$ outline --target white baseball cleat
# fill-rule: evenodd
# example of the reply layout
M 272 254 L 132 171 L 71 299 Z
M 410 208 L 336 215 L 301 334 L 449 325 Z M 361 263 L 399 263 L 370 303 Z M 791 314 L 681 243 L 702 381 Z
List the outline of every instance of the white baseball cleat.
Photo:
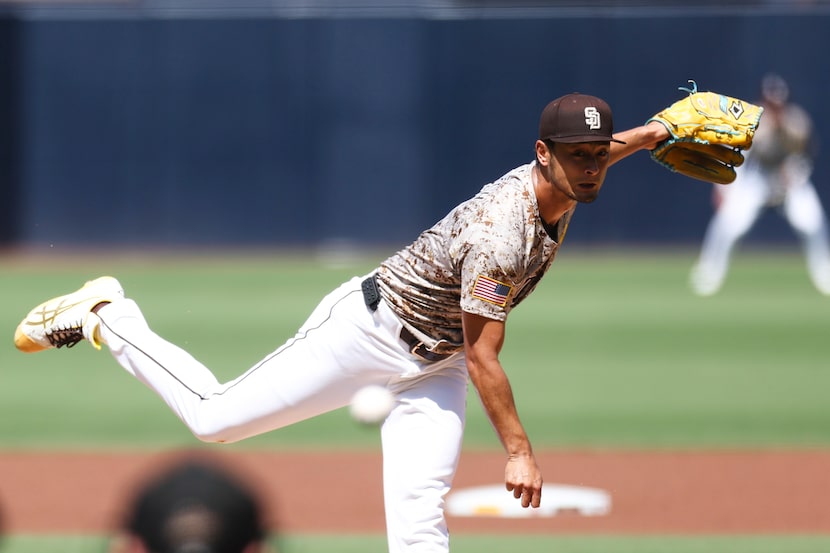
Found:
M 124 292 L 119 282 L 113 277 L 105 276 L 87 282 L 82 288 L 74 292 L 48 300 L 34 308 L 17 327 L 14 338 L 15 345 L 21 352 L 32 353 L 51 348 L 71 347 L 86 338 L 96 349 L 101 349 L 101 342 L 98 333 L 100 319 L 90 311 L 98 304 L 124 298 Z

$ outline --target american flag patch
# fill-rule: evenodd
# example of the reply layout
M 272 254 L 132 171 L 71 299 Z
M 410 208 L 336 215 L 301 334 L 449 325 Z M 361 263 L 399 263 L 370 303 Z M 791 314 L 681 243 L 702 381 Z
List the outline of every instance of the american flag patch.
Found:
M 504 307 L 508 297 L 513 287 L 483 275 L 479 275 L 476 280 L 472 292 L 472 296 L 479 299 Z

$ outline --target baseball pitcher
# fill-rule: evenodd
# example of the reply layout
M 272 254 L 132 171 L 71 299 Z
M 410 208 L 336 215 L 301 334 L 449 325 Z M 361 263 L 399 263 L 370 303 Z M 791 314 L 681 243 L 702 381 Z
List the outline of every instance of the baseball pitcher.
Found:
M 383 483 L 389 552 L 448 552 L 449 538 L 443 502 L 452 485 L 461 450 L 468 379 L 473 384 L 505 451 L 504 487 L 526 508 L 540 507 L 543 476 L 519 416 L 508 377 L 499 357 L 505 338 L 505 322 L 513 308 L 528 297 L 554 261 L 578 205 L 596 201 L 610 166 L 637 151 L 684 140 L 718 142 L 718 134 L 730 142 L 711 156 L 719 171 L 727 171 L 741 149 L 750 146 L 753 127 L 745 127 L 738 111 L 724 112 L 719 103 L 749 111 L 752 106 L 727 97 L 702 95 L 703 112 L 687 109 L 688 99 L 654 117 L 646 124 L 614 135 L 611 109 L 603 99 L 574 92 L 551 101 L 542 111 L 534 147 L 535 159 L 506 173 L 460 205 L 369 274 L 352 278 L 324 297 L 295 335 L 232 381 L 221 384 L 207 367 L 154 332 L 116 278 L 102 277 L 90 281 L 78 291 L 46 301 L 33 309 L 16 328 L 15 345 L 25 353 L 72 346 L 85 339 L 98 349 L 105 345 L 124 369 L 155 392 L 199 439 L 211 442 L 234 442 L 346 406 L 357 389 L 376 384 L 393 391 L 396 403 L 382 425 Z M 677 161 L 706 154 L 705 149 L 669 156 Z M 713 131 L 711 120 L 727 121 Z M 722 149 L 734 151 L 723 160 Z M 757 124 L 757 110 L 749 115 Z

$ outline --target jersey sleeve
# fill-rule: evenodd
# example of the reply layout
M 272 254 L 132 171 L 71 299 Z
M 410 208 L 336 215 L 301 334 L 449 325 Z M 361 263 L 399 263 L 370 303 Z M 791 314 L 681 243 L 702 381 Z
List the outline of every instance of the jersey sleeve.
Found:
M 478 228 L 468 241 L 468 248 L 461 267 L 461 295 L 460 304 L 463 311 L 501 321 L 505 321 L 511 307 L 511 302 L 516 285 L 521 279 L 521 260 L 517 253 L 523 251 L 523 244 L 515 238 L 515 233 L 503 233 L 496 229 L 484 229 Z

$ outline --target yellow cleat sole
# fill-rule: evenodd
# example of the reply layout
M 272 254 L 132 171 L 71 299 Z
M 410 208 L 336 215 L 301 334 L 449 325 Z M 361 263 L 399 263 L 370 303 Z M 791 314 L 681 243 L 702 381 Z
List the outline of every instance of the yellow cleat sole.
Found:
M 28 338 L 21 330 L 19 325 L 15 332 L 14 339 L 15 347 L 20 351 L 26 353 L 33 353 L 48 349 Z

